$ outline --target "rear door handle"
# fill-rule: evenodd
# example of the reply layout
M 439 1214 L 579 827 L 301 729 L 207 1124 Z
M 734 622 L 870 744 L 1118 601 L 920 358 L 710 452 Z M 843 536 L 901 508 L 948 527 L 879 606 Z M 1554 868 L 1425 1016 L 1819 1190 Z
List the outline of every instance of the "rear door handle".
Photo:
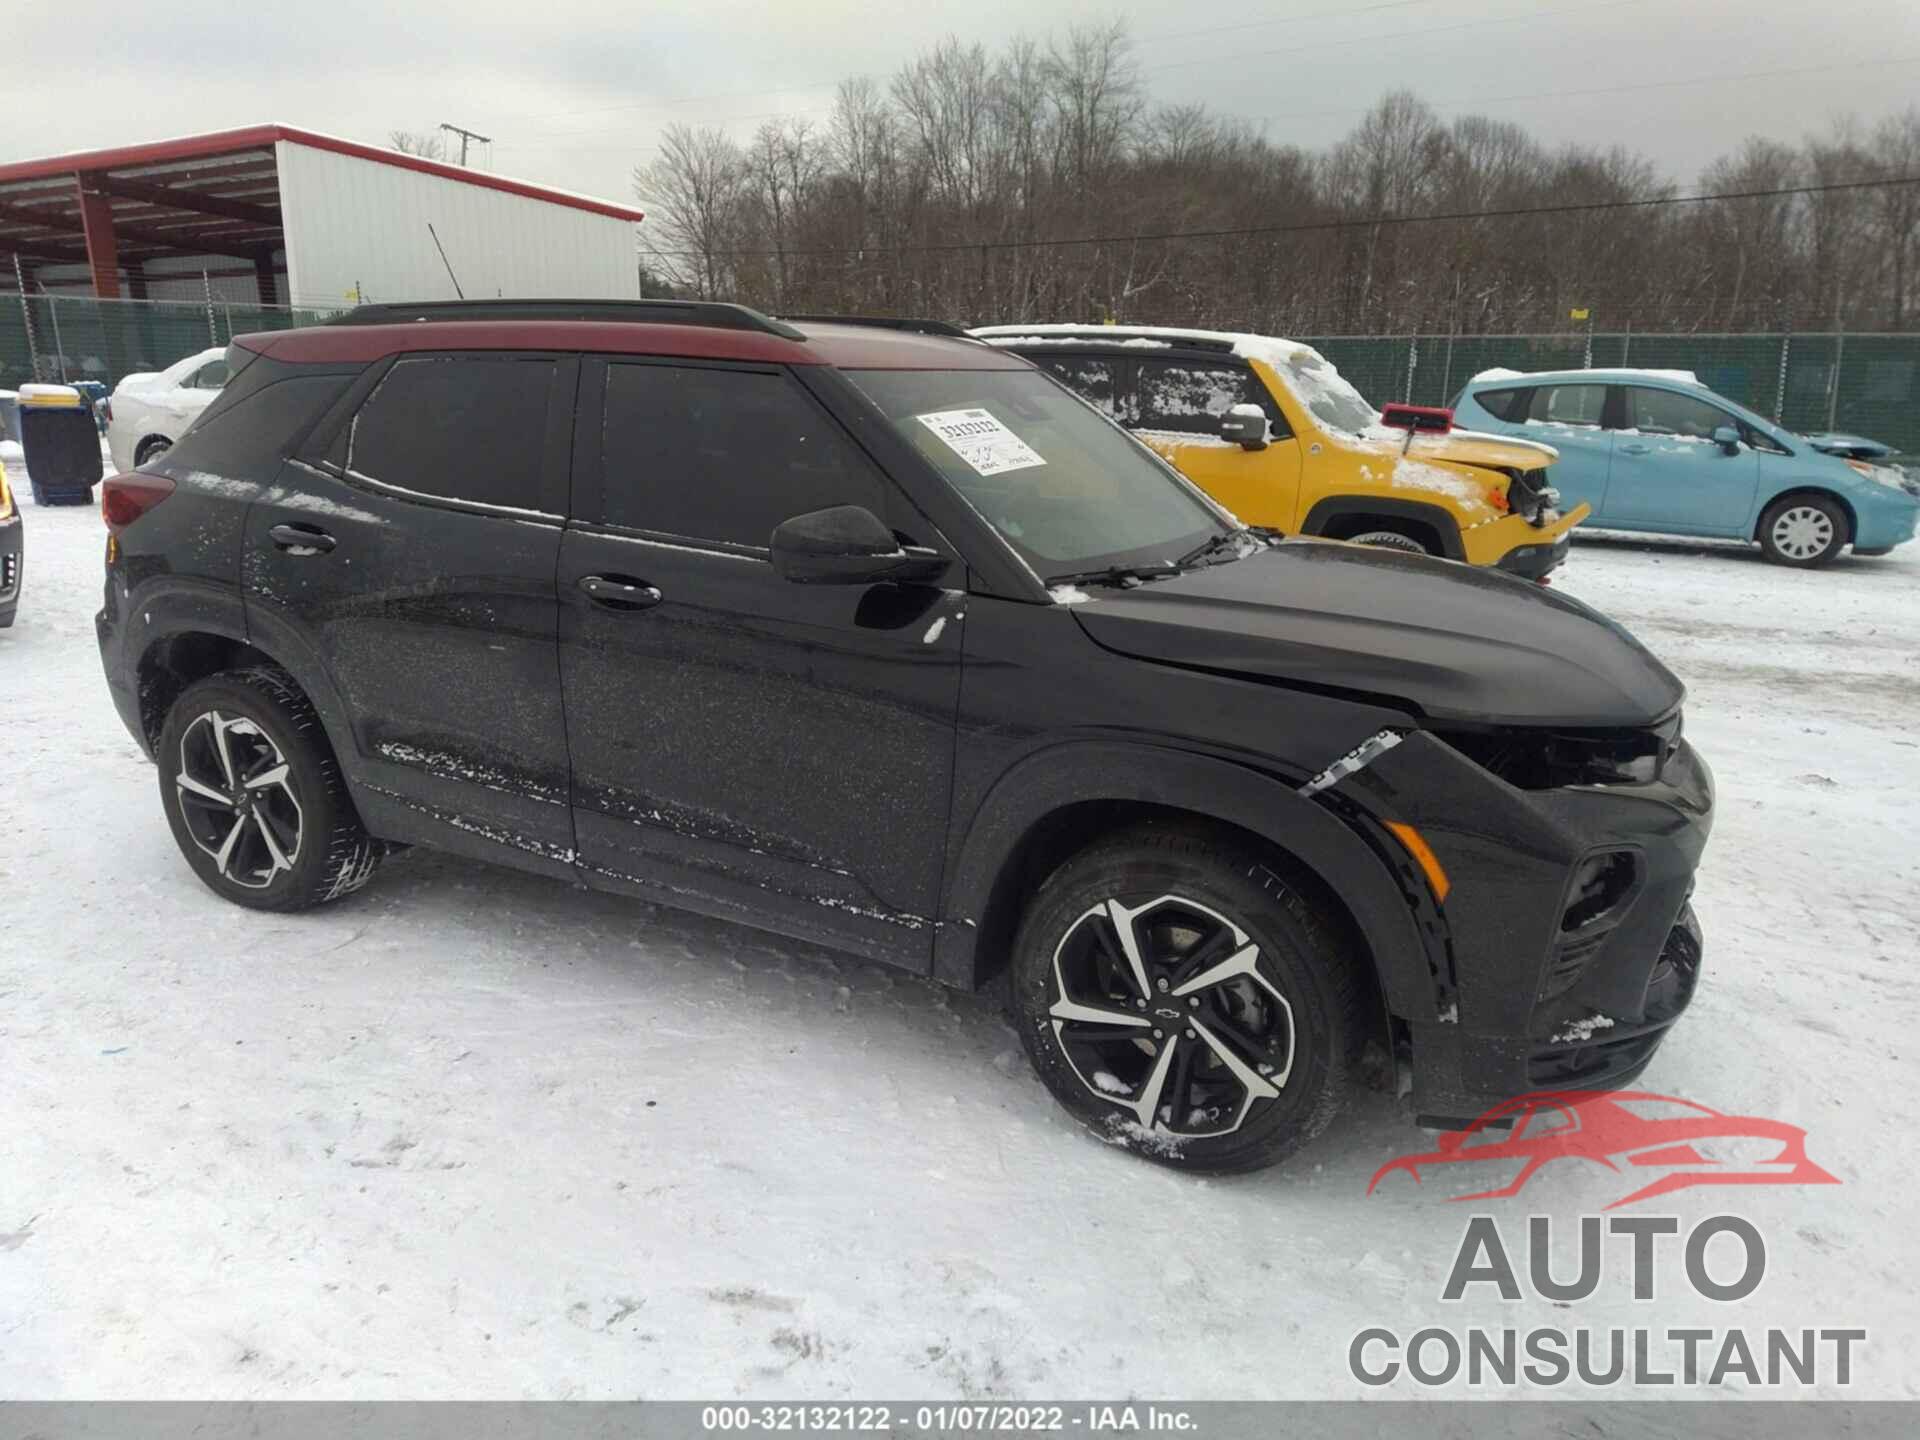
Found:
M 268 535 L 276 547 L 286 552 L 324 554 L 333 550 L 337 543 L 331 535 L 315 527 L 297 524 L 280 524 L 269 528 Z
M 1650 447 L 1635 442 L 1621 447 L 1621 453 L 1635 456 L 1644 455 L 1650 452 Z
M 660 603 L 664 597 L 657 587 L 642 582 L 597 575 L 588 575 L 580 578 L 578 587 L 595 602 L 609 608 L 628 610 L 640 610 L 650 608 Z

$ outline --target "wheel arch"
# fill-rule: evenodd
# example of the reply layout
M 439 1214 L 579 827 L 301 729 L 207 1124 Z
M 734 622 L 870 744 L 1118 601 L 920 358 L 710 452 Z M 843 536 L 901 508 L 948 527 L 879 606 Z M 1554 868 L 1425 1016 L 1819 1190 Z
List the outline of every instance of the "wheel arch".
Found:
M 154 749 L 169 710 L 182 692 L 194 682 L 223 671 L 254 665 L 269 665 L 286 672 L 315 708 L 334 756 L 346 767 L 354 753 L 346 707 L 321 668 L 315 663 L 297 663 L 298 648 L 277 644 L 249 631 L 244 625 L 230 625 L 205 614 L 189 616 L 172 625 L 148 623 L 134 666 L 135 696 L 140 726 L 150 752 Z
M 1758 543 L 1765 528 L 1767 516 L 1784 503 L 1797 499 L 1820 499 L 1835 504 L 1846 517 L 1848 532 L 1845 543 L 1850 543 L 1858 530 L 1858 513 L 1850 501 L 1841 493 L 1816 483 L 1790 485 L 1774 493 L 1759 506 L 1755 515 L 1750 538 Z
M 1133 823 L 1183 824 L 1228 832 L 1304 876 L 1336 922 L 1345 926 L 1364 953 L 1386 1009 L 1398 1014 L 1430 1015 L 1437 1004 L 1425 944 L 1398 879 L 1367 843 L 1328 811 L 1268 774 L 1214 757 L 1137 745 L 1088 743 L 1051 747 L 1016 764 L 994 785 L 951 852 L 935 952 L 934 978 L 962 988 L 980 988 L 1004 970 L 1026 899 L 1047 874 L 1099 836 Z
M 143 433 L 133 443 L 129 453 L 136 466 L 145 463 L 144 453 L 157 441 L 167 448 L 171 448 L 177 442 L 175 437 L 157 430 Z
M 1310 509 L 1301 526 L 1301 534 L 1339 538 L 1377 528 L 1398 528 L 1393 524 L 1377 524 L 1381 521 L 1415 524 L 1429 531 L 1438 548 L 1433 552 L 1457 561 L 1467 558 L 1458 521 L 1444 506 L 1392 497 L 1342 495 L 1323 498 Z

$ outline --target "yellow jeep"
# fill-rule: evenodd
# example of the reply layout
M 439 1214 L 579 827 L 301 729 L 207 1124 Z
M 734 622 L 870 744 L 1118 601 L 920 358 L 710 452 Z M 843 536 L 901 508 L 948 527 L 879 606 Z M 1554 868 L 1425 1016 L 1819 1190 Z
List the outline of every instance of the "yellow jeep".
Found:
M 1549 445 L 1451 429 L 1448 412 L 1389 405 L 1383 417 L 1312 348 L 1276 338 L 1158 327 L 1017 325 L 984 327 L 970 333 L 1033 361 L 1126 427 L 1249 525 L 1440 555 L 1542 581 L 1566 557 L 1569 531 L 1591 512 L 1585 503 L 1562 515 L 1548 470 L 1559 454 Z

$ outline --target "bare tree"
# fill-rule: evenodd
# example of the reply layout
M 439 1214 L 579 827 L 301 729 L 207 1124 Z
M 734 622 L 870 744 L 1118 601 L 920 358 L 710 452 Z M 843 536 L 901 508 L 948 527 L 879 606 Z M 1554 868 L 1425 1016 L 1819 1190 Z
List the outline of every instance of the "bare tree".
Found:
M 692 287 L 703 299 L 728 295 L 733 250 L 750 236 L 744 212 L 747 185 L 745 160 L 737 146 L 721 130 L 676 124 L 664 131 L 658 156 L 651 164 L 634 169 L 634 195 L 652 209 L 651 223 L 667 243 L 651 252 L 660 269 L 675 283 Z
M 444 160 L 446 156 L 444 136 L 436 132 L 417 132 L 395 129 L 389 132 L 389 143 L 392 148 L 404 153 L 434 160 Z

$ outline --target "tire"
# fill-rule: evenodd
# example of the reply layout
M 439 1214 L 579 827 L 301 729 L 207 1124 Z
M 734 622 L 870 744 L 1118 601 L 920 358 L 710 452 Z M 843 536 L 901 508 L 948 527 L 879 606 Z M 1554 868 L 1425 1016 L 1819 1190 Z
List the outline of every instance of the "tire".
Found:
M 136 448 L 134 456 L 135 469 L 141 466 L 172 447 L 172 441 L 165 436 L 154 436 L 143 440 Z
M 1252 1170 L 1280 1162 L 1325 1129 L 1342 1105 L 1365 1035 L 1361 957 L 1306 891 L 1278 867 L 1232 841 L 1181 827 L 1147 826 L 1096 844 L 1061 866 L 1033 895 L 1017 935 L 1008 981 L 1010 1014 L 1042 1083 L 1067 1110 L 1098 1137 L 1175 1168 L 1210 1174 Z
M 1850 540 L 1850 526 L 1844 509 L 1823 495 L 1806 494 L 1785 496 L 1766 511 L 1760 523 L 1758 537 L 1765 557 L 1773 563 L 1796 568 L 1816 568 L 1830 563 Z
M 237 904 L 269 911 L 296 911 L 347 895 L 369 881 L 385 849 L 363 829 L 313 705 L 285 672 L 269 666 L 221 673 L 190 685 L 171 706 L 156 750 L 162 803 L 177 843 L 192 870 L 212 891 Z
M 1393 530 L 1372 530 L 1349 537 L 1349 543 L 1421 554 L 1431 554 L 1428 548 L 1416 539 Z

